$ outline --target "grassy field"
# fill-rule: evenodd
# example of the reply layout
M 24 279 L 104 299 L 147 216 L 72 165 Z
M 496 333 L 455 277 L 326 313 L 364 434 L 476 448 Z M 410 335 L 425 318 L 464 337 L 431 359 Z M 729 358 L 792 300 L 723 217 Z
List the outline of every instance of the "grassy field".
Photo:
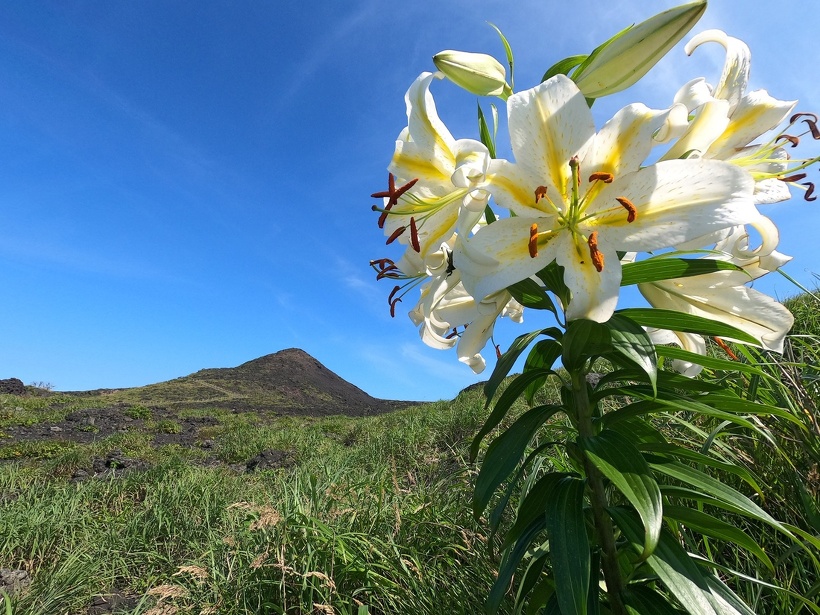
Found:
M 69 396 L 58 398 L 0 396 L 0 568 L 27 572 L 32 584 L 0 601 L 0 614 L 51 615 L 119 612 L 152 615 L 269 613 L 366 614 L 480 614 L 498 562 L 486 534 L 487 520 L 472 518 L 470 504 L 476 467 L 466 458 L 469 442 L 486 417 L 481 389 L 463 391 L 455 400 L 421 405 L 378 416 L 306 418 L 178 406 L 176 417 L 155 421 L 146 406 L 129 406 L 140 427 L 81 444 L 43 441 L 4 443 L 3 430 L 19 424 L 46 424 L 100 401 L 94 397 Z M 705 376 L 790 409 L 804 421 L 809 431 L 796 431 L 793 424 L 769 422 L 753 433 L 725 433 L 708 420 L 679 415 L 666 416 L 666 428 L 672 440 L 702 449 L 707 441 L 714 455 L 742 462 L 759 478 L 768 511 L 807 535 L 805 548 L 786 542 L 766 528 L 725 516 L 756 537 L 770 562 L 770 567 L 730 545 L 693 538 L 692 550 L 706 550 L 713 560 L 760 581 L 728 580 L 759 614 L 799 613 L 801 596 L 815 601 L 820 594 L 819 551 L 810 539 L 820 535 L 820 445 L 817 440 L 818 309 L 812 297 L 791 302 L 799 322 L 784 360 L 751 353 L 740 358 L 762 362 L 783 385 L 745 380 L 707 371 Z M 196 435 L 202 446 L 156 445 L 154 436 L 194 415 L 215 419 Z M 279 466 L 248 473 L 245 463 L 261 451 L 281 451 Z M 98 474 L 78 471 L 111 459 L 140 460 L 134 467 L 108 468 Z M 793 594 L 774 592 L 765 583 L 786 585 Z M 720 479 L 742 488 L 732 475 L 718 475 Z

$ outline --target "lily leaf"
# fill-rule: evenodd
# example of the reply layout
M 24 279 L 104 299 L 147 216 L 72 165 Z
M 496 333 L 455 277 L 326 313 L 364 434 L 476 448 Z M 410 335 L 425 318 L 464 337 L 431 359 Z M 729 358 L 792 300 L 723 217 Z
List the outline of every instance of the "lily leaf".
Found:
M 663 520 L 663 508 L 660 490 L 649 466 L 640 452 L 627 438 L 613 430 L 605 430 L 596 436 L 587 438 L 579 438 L 578 444 L 590 460 L 615 486 L 627 499 L 639 514 L 645 529 L 644 548 L 640 559 L 646 559 L 656 548 L 659 538 Z
M 526 278 L 506 288 L 517 301 L 526 307 L 536 309 L 547 310 L 557 315 L 557 311 L 553 302 L 542 287 L 535 281 L 530 278 Z
M 489 407 L 492 400 L 498 387 L 506 377 L 520 355 L 533 340 L 542 335 L 547 335 L 559 340 L 563 333 L 555 327 L 545 329 L 537 330 L 517 337 L 513 342 L 508 350 L 498 360 L 492 374 L 484 387 L 484 391 L 486 399 L 485 407 Z
M 673 461 L 654 462 L 649 459 L 649 464 L 652 469 L 684 483 L 694 486 L 706 494 L 712 497 L 730 504 L 745 515 L 762 521 L 780 531 L 793 539 L 792 533 L 784 526 L 746 496 L 705 473 L 679 462 Z
M 564 477 L 556 485 L 552 495 L 547 502 L 547 527 L 550 543 L 550 559 L 555 580 L 557 600 L 562 615 L 586 615 L 590 573 L 590 552 L 583 511 L 585 480 L 573 477 Z
M 755 345 L 759 343 L 753 336 L 735 327 L 720 322 L 697 316 L 676 311 L 657 308 L 628 308 L 616 311 L 616 313 L 627 317 L 643 326 L 704 335 L 729 338 Z
M 549 418 L 564 408 L 548 405 L 534 408 L 526 412 L 490 444 L 481 466 L 474 489 L 473 502 L 474 515 L 478 517 L 482 514 L 497 487 L 508 477 L 519 463 L 524 455 L 526 448 L 534 435 Z M 526 375 L 522 374 L 517 380 Z
M 743 548 L 756 556 L 770 570 L 774 573 L 774 565 L 766 553 L 754 539 L 740 529 L 713 516 L 692 508 L 667 505 L 664 509 L 664 515 L 681 523 L 687 527 L 706 536 L 727 541 Z
M 657 392 L 657 358 L 654 344 L 645 330 L 638 324 L 621 314 L 614 314 L 606 324 L 610 331 L 612 347 L 615 351 L 640 367 L 648 377 L 654 391 Z
M 562 357 L 563 365 L 570 370 L 581 367 L 590 357 L 604 355 L 612 350 L 612 340 L 610 330 L 606 325 L 591 320 L 579 319 L 570 322 L 567 327 L 567 331 L 562 341 L 563 352 Z
M 641 261 L 623 264 L 621 286 L 625 286 L 671 279 L 698 276 L 725 270 L 742 271 L 741 267 L 724 260 L 700 258 L 696 259 L 674 258 L 652 258 Z
M 717 615 L 711 604 L 709 587 L 698 565 L 694 562 L 670 533 L 663 530 L 657 548 L 646 562 L 668 589 L 687 610 L 692 615 Z M 632 511 L 618 507 L 609 508 L 610 514 L 636 552 L 640 553 L 642 549 L 642 534 L 640 521 Z
M 477 103 L 479 131 L 479 136 L 481 143 L 487 147 L 489 154 L 491 158 L 496 158 L 496 148 L 494 135 L 487 124 L 485 116 L 481 107 L 480 103 Z
M 538 341 L 531 350 L 526 359 L 524 367 L 524 372 L 534 369 L 545 369 L 550 370 L 561 355 L 562 348 L 560 343 L 551 339 Z M 547 375 L 529 384 L 525 392 L 525 398 L 528 404 L 532 405 L 534 396 L 537 391 L 546 381 Z
M 570 56 L 557 62 L 546 71 L 542 78 L 542 82 L 558 74 L 567 74 L 586 60 L 588 56 L 586 53 L 581 55 Z

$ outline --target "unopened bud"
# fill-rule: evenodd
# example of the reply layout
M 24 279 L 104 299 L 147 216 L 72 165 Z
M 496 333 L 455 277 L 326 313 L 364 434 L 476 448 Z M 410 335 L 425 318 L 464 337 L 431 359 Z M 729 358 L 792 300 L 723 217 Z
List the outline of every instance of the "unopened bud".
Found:
M 706 10 L 708 0 L 698 0 L 660 13 L 617 34 L 599 47 L 581 64 L 572 77 L 583 94 L 588 98 L 596 98 L 621 91 L 634 84 L 642 77 L 677 43 L 688 33 Z
M 438 70 L 453 82 L 469 92 L 481 96 L 498 96 L 506 100 L 512 93 L 511 87 L 506 83 L 506 72 L 504 67 L 493 57 L 486 54 L 446 50 L 434 55 L 433 61 Z

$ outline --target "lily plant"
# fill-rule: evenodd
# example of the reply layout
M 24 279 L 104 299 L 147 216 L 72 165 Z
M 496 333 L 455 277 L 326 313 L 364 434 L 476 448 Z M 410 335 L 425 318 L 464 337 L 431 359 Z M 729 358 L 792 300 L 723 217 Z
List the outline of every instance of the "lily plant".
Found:
M 754 539 L 733 525 L 733 519 L 746 518 L 786 537 L 796 548 L 818 550 L 819 542 L 773 518 L 761 503 L 763 494 L 751 470 L 713 451 L 714 434 L 694 451 L 666 427 L 678 412 L 758 435 L 752 415 L 804 425 L 789 411 L 717 386 L 698 377 L 703 368 L 766 378 L 756 366 L 741 361 L 731 346 L 740 343 L 780 353 L 794 319 L 784 306 L 748 285 L 791 260 L 776 250 L 780 234 L 757 206 L 788 199 L 795 187 L 813 201 L 814 187 L 805 173 L 819 158 L 793 158 L 788 151 L 807 135 L 820 140 L 816 114 L 794 112 L 796 102 L 777 100 L 762 90 L 747 92 L 751 55 L 745 43 L 716 29 L 696 35 L 684 48 L 687 54 L 708 41 L 723 45 L 727 60 L 716 87 L 699 78 L 681 86 L 666 110 L 628 103 L 597 130 L 591 108 L 595 98 L 621 92 L 644 76 L 692 28 L 707 7 L 704 0 L 676 7 L 616 34 L 593 51 L 557 61 L 534 87 L 513 92 L 513 53 L 499 29 L 508 66 L 485 54 L 447 50 L 433 58 L 439 72 L 422 72 L 405 95 L 408 122 L 396 139 L 386 190 L 374 192 L 379 225 L 390 244 L 403 246 L 401 257 L 371 260 L 377 278 L 395 281 L 388 299 L 391 316 L 410 291 L 420 295 L 409 315 L 425 344 L 440 349 L 456 348 L 458 359 L 478 373 L 485 369 L 484 345 L 493 343 L 497 363 L 484 387 L 489 414 L 470 446 L 472 459 L 480 461 L 472 503 L 475 516 L 488 525 L 488 547 L 500 554 L 497 576 L 487 584 L 487 613 L 496 613 L 505 601 L 516 613 L 749 615 L 755 612 L 733 589 L 731 571 L 715 552 L 695 553 L 682 547 L 713 539 L 731 542 L 771 568 L 773 562 Z M 497 120 L 490 127 L 480 105 L 477 138 L 455 138 L 439 117 L 430 86 L 443 78 L 475 95 L 496 97 L 505 103 L 512 161 L 496 156 Z M 492 337 L 499 317 L 521 324 L 525 313 L 543 323 L 518 337 L 503 354 Z M 623 308 L 624 286 L 635 286 L 648 305 Z M 714 477 L 713 470 L 729 471 L 741 484 L 732 488 Z M 543 388 L 552 380 L 560 391 L 560 399 L 544 399 Z M 812 597 L 796 597 L 812 613 L 820 613 Z M 715 339 L 724 354 L 707 353 L 707 339 Z M 750 247 L 749 230 L 758 231 L 761 245 Z M 507 378 L 521 357 L 524 371 Z M 512 411 L 521 398 L 529 409 Z

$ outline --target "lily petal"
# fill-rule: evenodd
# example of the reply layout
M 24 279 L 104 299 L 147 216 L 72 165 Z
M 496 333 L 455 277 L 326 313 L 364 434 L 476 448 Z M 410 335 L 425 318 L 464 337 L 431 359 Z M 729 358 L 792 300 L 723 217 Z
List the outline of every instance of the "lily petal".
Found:
M 573 81 L 564 75 L 557 75 L 531 89 L 516 93 L 507 101 L 509 129 L 512 149 L 517 163 L 527 167 L 541 177 L 540 182 L 531 188 L 548 183 L 555 187 L 562 196 L 568 195 L 571 173 L 568 163 L 571 157 L 577 155 L 583 160 L 585 150 L 595 134 L 595 125 L 585 98 Z
M 751 53 L 747 45 L 739 39 L 729 36 L 721 30 L 711 29 L 700 33 L 691 39 L 686 45 L 684 49 L 687 55 L 691 55 L 696 48 L 706 42 L 715 42 L 720 44 L 726 49 L 726 57 L 721 78 L 712 93 L 715 98 L 727 100 L 730 104 L 730 114 L 734 111 L 745 91 L 749 79 L 751 59 Z
M 711 144 L 707 153 L 708 157 L 723 158 L 733 155 L 737 150 L 747 145 L 764 133 L 776 127 L 790 115 L 796 106 L 797 101 L 784 101 L 773 98 L 764 90 L 756 90 L 742 97 L 731 114 L 731 120 L 727 128 L 720 137 Z
M 604 189 L 596 200 L 604 204 L 611 203 L 615 206 L 598 213 L 587 222 L 590 228 L 605 227 L 607 239 L 624 251 L 648 251 L 682 243 L 701 235 L 754 220 L 759 215 L 752 201 L 753 181 L 749 174 L 736 166 L 721 161 L 703 160 L 673 160 L 660 162 L 615 181 Z M 629 223 L 615 201 L 618 196 L 624 196 L 632 202 L 638 213 L 634 222 Z

